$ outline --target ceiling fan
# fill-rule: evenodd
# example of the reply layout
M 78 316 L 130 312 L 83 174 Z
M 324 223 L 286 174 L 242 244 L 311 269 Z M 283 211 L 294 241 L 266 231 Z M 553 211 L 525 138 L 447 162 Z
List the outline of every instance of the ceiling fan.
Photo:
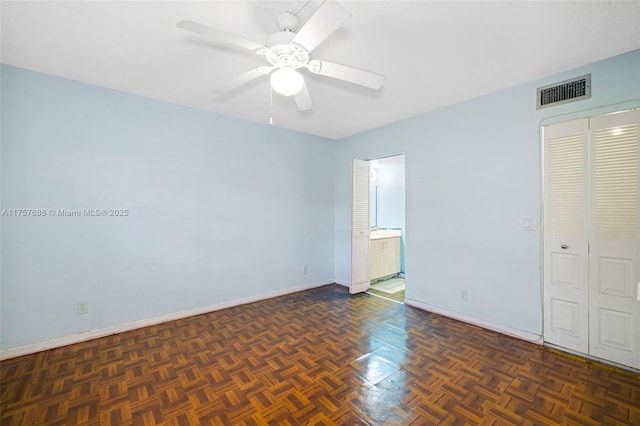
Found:
M 180 28 L 207 36 L 216 42 L 235 45 L 249 50 L 265 57 L 269 65 L 260 66 L 237 76 L 226 83 L 215 88 L 214 92 L 223 93 L 229 91 L 260 77 L 271 74 L 270 81 L 273 90 L 285 96 L 292 96 L 299 110 L 304 111 L 313 108 L 312 101 L 303 77 L 297 70 L 304 68 L 315 74 L 334 78 L 373 89 L 379 89 L 382 85 L 385 77 L 379 74 L 352 67 L 317 59 L 310 59 L 310 53 L 339 28 L 352 16 L 349 12 L 334 0 L 325 0 L 302 27 L 298 31 L 299 21 L 297 13 L 306 3 L 295 12 L 284 12 L 277 15 L 276 20 L 279 30 L 267 37 L 265 46 L 237 35 L 223 31 L 189 20 L 181 21 L 176 25 Z

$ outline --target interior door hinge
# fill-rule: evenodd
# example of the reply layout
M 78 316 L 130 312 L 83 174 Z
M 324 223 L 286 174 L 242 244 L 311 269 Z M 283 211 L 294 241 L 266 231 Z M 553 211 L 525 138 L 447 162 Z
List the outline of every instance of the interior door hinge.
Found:
M 590 243 L 588 243 L 588 254 L 590 254 Z

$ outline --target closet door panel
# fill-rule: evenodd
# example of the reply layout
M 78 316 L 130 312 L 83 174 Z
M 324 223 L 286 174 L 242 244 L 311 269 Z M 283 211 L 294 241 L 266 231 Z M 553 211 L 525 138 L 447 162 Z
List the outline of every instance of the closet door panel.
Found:
M 588 145 L 588 119 L 552 125 L 544 129 L 544 294 L 544 341 L 566 348 L 583 353 L 588 353 L 588 232 L 587 219 L 588 193 L 587 189 Z
M 590 242 L 591 246 L 590 265 L 590 355 L 640 369 L 640 305 L 638 297 L 640 275 L 638 270 L 640 237 L 638 223 L 640 209 L 639 198 L 640 181 L 638 171 L 640 164 L 639 148 L 640 110 L 596 117 L 591 120 L 590 141 L 591 146 L 590 179 Z
M 351 272 L 350 293 L 364 292 L 369 288 L 370 282 L 369 273 L 370 251 L 370 229 L 369 206 L 370 184 L 370 165 L 368 161 L 353 159 L 352 178 L 351 209 L 352 218 L 351 223 Z

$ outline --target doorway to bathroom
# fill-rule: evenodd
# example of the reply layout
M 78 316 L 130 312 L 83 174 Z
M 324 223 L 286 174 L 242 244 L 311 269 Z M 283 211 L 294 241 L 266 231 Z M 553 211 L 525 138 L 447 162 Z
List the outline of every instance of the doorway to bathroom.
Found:
M 405 158 L 404 154 L 370 160 L 369 201 L 370 235 L 369 256 L 370 286 L 367 292 L 373 296 L 380 297 L 401 303 L 405 300 Z

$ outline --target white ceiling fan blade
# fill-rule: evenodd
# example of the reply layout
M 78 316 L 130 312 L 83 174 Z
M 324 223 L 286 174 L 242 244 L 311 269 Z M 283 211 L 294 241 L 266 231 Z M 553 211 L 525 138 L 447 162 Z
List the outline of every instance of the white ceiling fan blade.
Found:
M 230 44 L 245 48 L 257 53 L 260 51 L 265 49 L 265 47 L 259 44 L 234 34 L 223 31 L 189 20 L 185 20 L 178 23 L 176 27 L 207 36 L 216 42 Z
M 213 89 L 214 92 L 218 93 L 222 93 L 230 91 L 260 77 L 266 75 L 274 68 L 266 66 L 261 66 L 239 75 L 229 81 L 228 82 Z
M 373 89 L 379 89 L 384 82 L 385 76 L 375 73 L 348 66 L 320 60 L 309 61 L 308 67 L 310 71 L 317 74 L 342 80 Z
M 308 20 L 298 32 L 292 42 L 304 47 L 309 52 L 310 52 L 338 29 L 351 17 L 351 13 L 345 9 L 339 4 L 332 0 L 326 0 Z
M 304 83 L 302 89 L 298 94 L 294 95 L 294 99 L 297 106 L 300 111 L 305 111 L 313 109 L 313 105 L 306 83 Z

